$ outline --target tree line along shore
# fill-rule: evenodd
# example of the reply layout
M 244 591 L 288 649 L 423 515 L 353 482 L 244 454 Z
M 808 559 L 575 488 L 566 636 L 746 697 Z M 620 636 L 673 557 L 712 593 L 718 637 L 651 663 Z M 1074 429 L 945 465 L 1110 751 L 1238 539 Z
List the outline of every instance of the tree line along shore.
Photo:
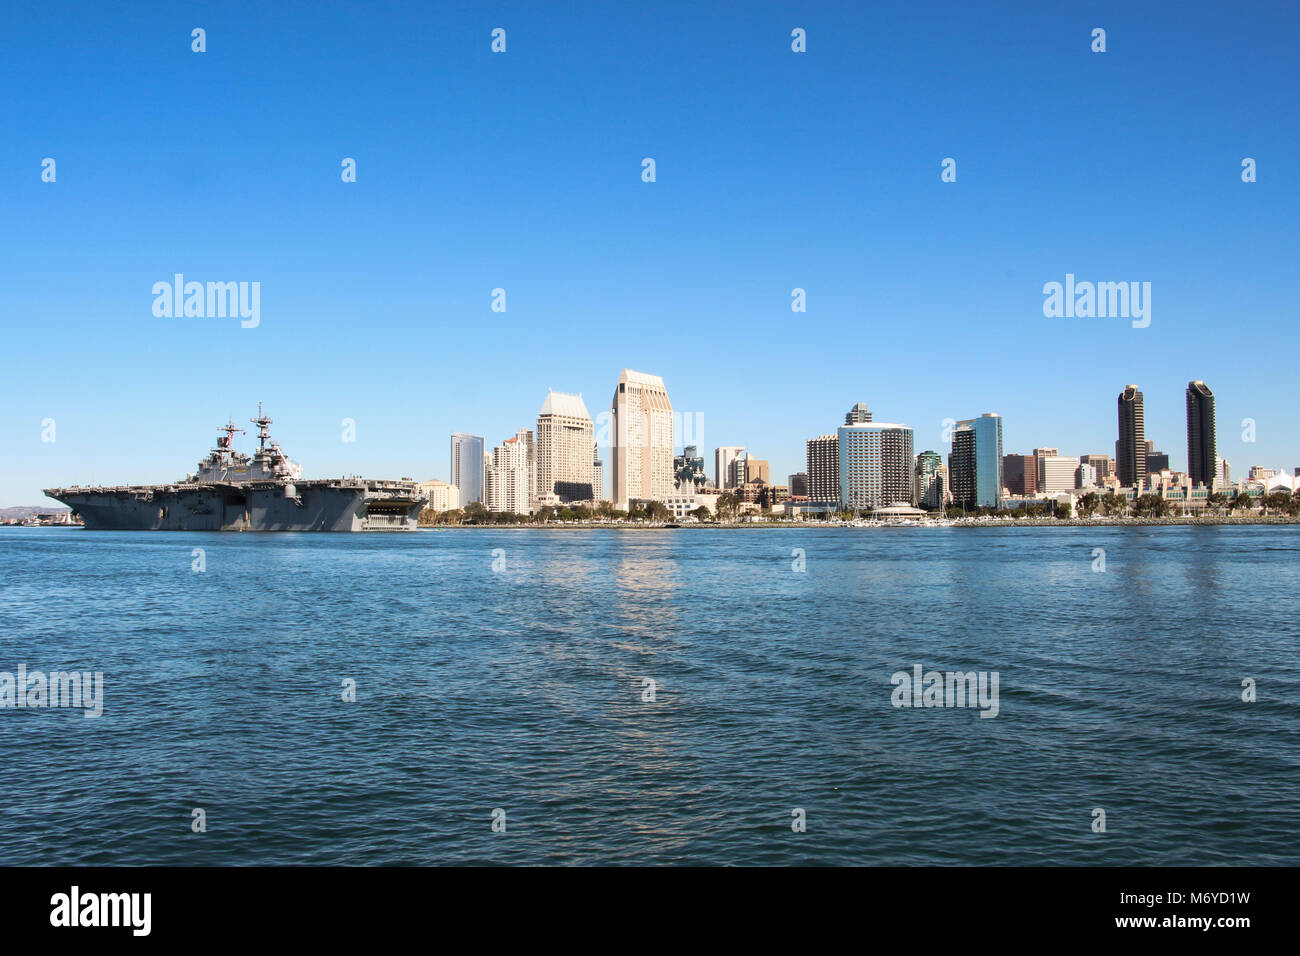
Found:
M 594 506 L 544 507 L 529 515 L 507 512 L 491 512 L 479 502 L 447 511 L 424 510 L 419 517 L 420 527 L 662 527 L 671 525 L 695 527 L 850 526 L 901 525 L 928 526 L 1034 526 L 1265 524 L 1300 523 L 1300 495 L 1279 491 L 1256 499 L 1242 492 L 1231 498 L 1218 492 L 1209 496 L 1204 509 L 1194 513 L 1179 513 L 1178 503 L 1150 493 L 1131 500 L 1117 494 L 1088 493 L 1075 500 L 1073 508 L 1061 501 L 1052 508 L 1041 506 L 1009 509 L 948 507 L 915 519 L 873 518 L 869 511 L 838 511 L 821 515 L 792 517 L 776 510 L 742 511 L 737 495 L 719 494 L 716 513 L 702 506 L 679 519 L 661 501 L 639 504 L 624 512 L 606 501 Z

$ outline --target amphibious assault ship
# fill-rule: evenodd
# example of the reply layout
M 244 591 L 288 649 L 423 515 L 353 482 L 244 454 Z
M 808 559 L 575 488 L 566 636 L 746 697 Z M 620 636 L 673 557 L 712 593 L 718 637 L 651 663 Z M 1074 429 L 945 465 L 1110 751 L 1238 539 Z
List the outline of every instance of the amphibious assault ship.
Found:
M 416 529 L 420 512 L 429 499 L 415 481 L 388 481 L 353 478 L 303 480 L 301 466 L 290 460 L 268 433 L 271 422 L 260 406 L 258 417 L 250 421 L 258 427 L 259 448 L 251 457 L 234 451 L 233 437 L 239 430 L 231 419 L 219 431 L 216 446 L 198 465 L 198 471 L 173 484 L 105 487 L 73 487 L 48 489 L 43 493 L 69 506 L 89 530 L 266 531 L 404 531 Z

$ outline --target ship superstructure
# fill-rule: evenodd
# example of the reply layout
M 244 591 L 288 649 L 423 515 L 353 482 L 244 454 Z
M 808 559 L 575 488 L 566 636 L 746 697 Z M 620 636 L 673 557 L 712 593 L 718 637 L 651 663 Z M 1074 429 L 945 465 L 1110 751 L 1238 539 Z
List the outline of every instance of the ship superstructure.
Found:
M 234 450 L 234 435 L 242 432 L 230 419 L 221 429 L 214 448 L 199 462 L 197 470 L 174 484 L 45 489 L 45 494 L 68 505 L 90 530 L 273 531 L 413 531 L 428 497 L 414 480 L 392 481 L 355 478 L 303 479 L 301 466 L 287 457 L 268 431 L 271 423 L 259 404 L 258 416 L 250 421 L 258 427 L 258 449 L 250 456 Z

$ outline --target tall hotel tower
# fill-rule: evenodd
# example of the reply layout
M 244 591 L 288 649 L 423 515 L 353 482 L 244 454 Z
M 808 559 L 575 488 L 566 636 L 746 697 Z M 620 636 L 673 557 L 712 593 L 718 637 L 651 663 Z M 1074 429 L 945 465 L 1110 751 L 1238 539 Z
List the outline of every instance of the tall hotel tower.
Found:
M 951 486 L 954 502 L 967 507 L 997 508 L 1000 502 L 1003 483 L 1002 424 L 1000 416 L 995 413 L 983 413 L 978 419 L 957 421 L 952 437 L 952 450 L 949 457 L 949 467 Z
M 612 469 L 611 496 L 616 508 L 626 511 L 633 499 L 664 501 L 673 495 L 673 411 L 662 377 L 623 369 L 611 405 L 612 420 L 610 453 Z
M 1118 418 L 1119 436 L 1116 447 L 1117 476 L 1122 487 L 1135 487 L 1146 480 L 1147 475 L 1144 424 L 1144 403 L 1143 394 L 1134 383 L 1125 387 L 1118 397 Z
M 1188 458 L 1188 473 L 1193 486 L 1200 485 L 1213 489 L 1217 476 L 1218 467 L 1217 460 L 1214 395 L 1204 381 L 1197 380 L 1189 383 L 1186 392 L 1186 411 Z
M 840 462 L 839 441 L 838 434 L 832 435 L 823 435 L 806 441 L 806 466 L 808 478 L 808 494 L 812 502 L 838 505 L 840 498 Z
M 533 483 L 534 441 L 533 432 L 521 428 L 514 437 L 507 439 L 493 450 L 491 465 L 486 472 L 484 487 L 484 503 L 489 511 L 520 514 L 530 514 L 530 496 Z
M 909 426 L 894 423 L 860 422 L 838 428 L 839 473 L 840 481 L 839 501 L 842 509 L 861 510 L 898 504 L 915 504 L 913 432 Z
M 484 438 L 464 433 L 456 433 L 451 436 L 451 468 L 450 483 L 458 488 L 460 501 L 462 508 L 470 503 L 483 501 L 484 465 Z
M 593 446 L 593 423 L 581 396 L 549 391 L 537 419 L 536 442 L 536 493 L 540 503 L 563 503 L 592 501 L 601 498 L 601 493 L 595 486 Z

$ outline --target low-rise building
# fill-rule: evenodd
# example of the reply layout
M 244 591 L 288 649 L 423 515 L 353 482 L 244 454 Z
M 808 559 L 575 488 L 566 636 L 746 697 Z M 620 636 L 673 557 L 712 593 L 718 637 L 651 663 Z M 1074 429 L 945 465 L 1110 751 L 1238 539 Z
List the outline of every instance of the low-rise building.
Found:
M 460 496 L 459 489 L 453 484 L 436 479 L 419 483 L 421 490 L 427 494 L 430 500 L 426 508 L 439 512 L 454 510 L 460 508 Z

